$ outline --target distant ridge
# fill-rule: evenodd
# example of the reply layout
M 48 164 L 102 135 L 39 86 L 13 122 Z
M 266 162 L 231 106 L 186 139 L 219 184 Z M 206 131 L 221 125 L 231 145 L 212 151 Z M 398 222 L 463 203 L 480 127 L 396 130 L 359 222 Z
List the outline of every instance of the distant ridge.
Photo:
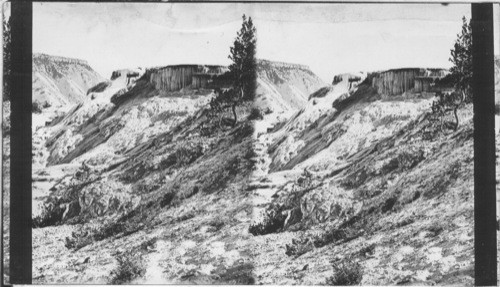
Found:
M 313 73 L 307 65 L 270 61 L 271 60 L 257 59 L 257 66 L 258 83 L 257 92 L 257 97 L 254 105 L 264 110 L 273 110 L 275 114 L 291 112 L 301 108 L 306 104 L 310 94 L 327 85 L 318 76 Z
M 105 80 L 102 76 L 92 69 L 86 60 L 50 55 L 42 53 L 34 53 L 32 56 L 32 70 L 33 92 L 32 101 L 45 105 L 54 106 L 61 106 L 77 104 L 89 100 L 86 93 L 89 89 Z
M 257 64 L 261 66 L 265 66 L 267 65 L 275 67 L 281 67 L 294 68 L 306 70 L 310 70 L 309 66 L 301 64 L 291 63 L 277 61 L 273 61 L 264 59 L 257 59 Z
M 66 63 L 77 64 L 88 66 L 90 67 L 87 61 L 82 59 L 57 56 L 41 53 L 34 53 L 33 56 L 34 59 L 47 60 L 55 61 L 60 62 Z

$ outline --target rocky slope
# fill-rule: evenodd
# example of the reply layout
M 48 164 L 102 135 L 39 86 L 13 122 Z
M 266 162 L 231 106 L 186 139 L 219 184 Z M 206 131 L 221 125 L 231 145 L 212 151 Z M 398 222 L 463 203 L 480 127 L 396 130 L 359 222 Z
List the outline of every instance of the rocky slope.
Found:
M 86 61 L 77 59 L 61 57 L 44 54 L 33 54 L 33 68 L 32 72 L 33 82 L 33 102 L 37 102 L 42 105 L 46 103 L 52 106 L 60 106 L 77 104 L 88 100 L 87 91 L 91 88 L 105 80 L 102 76 L 92 69 Z
M 258 78 L 257 97 L 255 103 L 256 106 L 265 111 L 272 111 L 274 118 L 281 116 L 283 119 L 287 117 L 292 113 L 296 111 L 306 103 L 309 95 L 326 85 L 323 81 L 310 70 L 308 66 L 263 60 L 258 60 Z
M 153 84 L 147 73 L 136 75 L 129 71 L 117 72 L 109 83 L 89 93 L 90 100 L 75 107 L 34 131 L 33 193 L 34 197 L 33 261 L 34 283 L 64 283 L 283 284 L 332 284 L 340 273 L 334 266 L 358 271 L 355 281 L 368 285 L 410 284 L 473 284 L 473 151 L 472 108 L 468 106 L 459 111 L 463 123 L 456 132 L 441 127 L 440 121 L 426 114 L 433 98 L 428 93 L 380 94 L 365 73 L 356 82 L 342 76 L 332 85 L 325 85 L 305 66 L 259 61 L 258 101 L 238 107 L 239 123 L 232 128 L 229 114 L 214 114 L 205 108 L 213 95 L 213 90 L 186 86 L 177 92 Z M 248 120 L 254 107 L 272 110 L 261 119 Z
M 325 88 L 314 94 L 304 108 L 297 112 L 287 121 L 268 132 L 262 127 L 257 150 L 260 156 L 259 173 L 255 173 L 248 187 L 255 191 L 255 213 L 250 231 L 255 235 L 253 243 L 256 282 L 264 284 L 301 284 L 305 285 L 346 282 L 337 281 L 342 274 L 351 274 L 363 285 L 417 285 L 450 284 L 473 285 L 473 139 L 472 106 L 466 106 L 459 112 L 463 123 L 457 131 L 441 129 L 440 121 L 427 114 L 432 99 L 426 93 L 379 94 L 374 84 L 368 80 L 351 90 L 342 83 Z
M 32 72 L 33 88 L 32 99 L 34 106 L 32 117 L 33 144 L 34 165 L 38 168 L 37 163 L 44 149 L 39 147 L 44 144 L 44 139 L 36 136 L 38 129 L 44 126 L 46 122 L 61 115 L 73 105 L 91 100 L 91 98 L 88 94 L 88 90 L 96 87 L 101 82 L 101 87 L 106 85 L 104 78 L 91 68 L 86 61 L 78 59 L 61 57 L 44 54 L 33 54 L 32 60 L 33 68 Z M 2 168 L 3 216 L 4 252 L 5 258 L 3 266 L 6 271 L 4 274 L 4 282 L 8 282 L 9 230 L 9 223 L 10 167 L 10 101 L 5 101 L 2 107 Z
M 106 86 L 89 93 L 91 100 L 77 106 L 33 133 L 36 139 L 33 189 L 34 197 L 34 282 L 70 283 L 177 282 L 246 282 L 251 281 L 248 254 L 243 223 L 250 220 L 251 208 L 245 186 L 251 167 L 253 125 L 246 118 L 251 108 L 250 102 L 237 108 L 240 123 L 233 127 L 228 124 L 231 113 L 213 114 L 206 109 L 214 91 L 189 85 L 176 92 L 152 83 L 149 72 L 136 76 L 132 71 L 122 70 L 114 72 L 112 79 Z M 217 271 L 219 278 L 204 278 L 194 266 L 204 265 L 204 272 Z M 122 272 L 131 266 L 139 270 L 131 277 Z

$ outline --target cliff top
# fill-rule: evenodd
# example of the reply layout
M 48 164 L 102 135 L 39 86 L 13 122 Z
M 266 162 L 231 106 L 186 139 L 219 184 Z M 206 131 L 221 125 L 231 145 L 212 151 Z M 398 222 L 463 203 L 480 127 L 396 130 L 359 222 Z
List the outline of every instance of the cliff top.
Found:
M 62 62 L 79 64 L 89 66 L 88 62 L 85 60 L 74 58 L 63 57 L 59 56 L 55 56 L 42 53 L 33 53 L 33 59 L 51 60 L 54 61 Z
M 205 67 L 210 69 L 211 68 L 227 68 L 227 66 L 221 65 L 213 65 L 195 64 L 179 64 L 175 65 L 171 65 L 154 67 L 148 68 L 148 70 L 159 70 L 169 68 L 186 68 L 190 67 L 203 68 Z
M 260 65 L 267 65 L 275 67 L 280 67 L 295 68 L 307 70 L 310 70 L 309 66 L 300 64 L 290 63 L 275 61 L 268 60 L 264 59 L 257 59 L 257 64 Z
M 429 71 L 433 72 L 448 71 L 448 69 L 440 68 L 431 68 L 413 67 L 407 67 L 403 68 L 397 68 L 386 70 L 385 70 L 374 72 L 379 74 L 384 73 L 393 72 L 412 71 Z

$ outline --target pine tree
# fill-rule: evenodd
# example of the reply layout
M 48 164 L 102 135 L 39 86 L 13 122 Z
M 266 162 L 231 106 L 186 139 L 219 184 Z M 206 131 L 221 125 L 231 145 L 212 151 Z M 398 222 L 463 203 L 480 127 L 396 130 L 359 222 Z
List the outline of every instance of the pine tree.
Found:
M 229 58 L 234 62 L 228 67 L 233 77 L 233 88 L 239 92 L 239 97 L 243 100 L 253 100 L 255 94 L 256 82 L 257 78 L 256 73 L 256 29 L 253 24 L 251 17 L 250 16 L 247 20 L 245 15 L 242 16 L 243 21 L 241 29 L 238 33 L 233 45 L 230 49 L 230 53 Z
M 457 91 L 463 94 L 464 100 L 468 102 L 472 100 L 471 86 L 472 80 L 472 32 L 470 22 L 468 23 L 467 19 L 464 16 L 462 20 L 463 21 L 461 34 L 457 34 L 457 39 L 451 52 L 450 60 L 454 66 L 450 69 L 451 75 Z
M 231 108 L 233 115 L 233 127 L 237 122 L 237 118 L 236 107 L 246 101 L 252 101 L 255 97 L 257 77 L 256 64 L 256 29 L 252 21 L 251 16 L 247 18 L 244 14 L 242 17 L 243 21 L 241 29 L 237 32 L 237 36 L 230 50 L 229 58 L 232 62 L 229 67 L 229 77 L 232 84 L 232 88 L 226 91 L 219 91 L 217 96 L 213 99 L 211 104 L 213 109 L 223 110 L 225 108 Z
M 436 94 L 437 100 L 433 103 L 432 110 L 434 113 L 439 115 L 441 119 L 450 112 L 453 112 L 455 120 L 453 129 L 457 131 L 459 124 L 458 109 L 465 103 L 472 101 L 472 91 L 471 87 L 472 79 L 472 31 L 470 23 L 464 16 L 462 20 L 463 21 L 461 33 L 457 35 L 457 39 L 451 52 L 450 60 L 453 65 L 450 70 L 450 74 L 442 81 L 451 81 L 456 91 L 449 93 L 443 93 L 439 92 Z

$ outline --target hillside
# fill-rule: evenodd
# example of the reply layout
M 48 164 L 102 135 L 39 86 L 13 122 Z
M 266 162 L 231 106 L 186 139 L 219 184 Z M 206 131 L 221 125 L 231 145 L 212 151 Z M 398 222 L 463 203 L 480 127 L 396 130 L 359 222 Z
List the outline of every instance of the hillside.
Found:
M 121 259 L 142 269 L 141 274 L 134 282 L 195 282 L 186 263 L 177 263 L 168 274 L 157 271 L 163 254 L 182 251 L 182 247 L 204 242 L 205 247 L 199 246 L 199 253 L 193 255 L 199 260 L 206 260 L 202 252 L 216 252 L 216 256 L 229 256 L 219 260 L 217 269 L 241 265 L 240 261 L 248 261 L 247 246 L 236 246 L 234 239 L 241 236 L 244 226 L 232 227 L 239 223 L 248 221 L 251 208 L 245 186 L 252 164 L 252 123 L 245 120 L 252 104 L 239 107 L 237 112 L 241 121 L 235 128 L 226 125 L 229 114 L 221 114 L 222 123 L 205 108 L 213 95 L 213 90 L 203 88 L 209 81 L 197 81 L 205 76 L 199 72 L 206 71 L 205 67 L 185 65 L 148 69 L 139 74 L 126 70 L 115 71 L 109 85 L 90 93 L 91 100 L 76 106 L 65 114 L 35 132 L 36 144 L 33 191 L 34 195 L 34 249 L 35 282 L 60 282 L 116 283 L 132 281 L 116 273 Z M 234 251 L 227 255 L 219 254 L 226 243 L 232 243 Z M 238 276 L 213 281 L 250 280 Z
M 305 105 L 310 94 L 327 85 L 306 66 L 302 65 L 264 60 L 259 60 L 257 72 L 258 78 L 257 97 L 255 101 L 255 106 L 265 111 L 272 111 L 275 118 L 281 115 L 282 118 L 285 118 Z
M 380 94 L 377 83 L 385 73 L 337 75 L 331 85 L 324 84 L 305 66 L 259 61 L 259 99 L 238 108 L 239 122 L 235 127 L 229 125 L 231 114 L 214 115 L 206 107 L 214 94 L 209 84 L 212 76 L 224 72 L 223 67 L 190 65 L 116 71 L 109 82 L 89 92 L 89 99 L 34 130 L 33 196 L 34 200 L 33 259 L 33 283 L 60 283 L 267 284 L 324 284 L 335 272 L 331 262 L 346 264 L 351 269 L 361 269 L 361 284 L 376 285 L 414 284 L 473 284 L 473 187 L 472 108 L 468 106 L 459 111 L 463 122 L 457 132 L 441 129 L 439 122 L 427 114 L 433 93 L 418 90 L 412 85 L 401 85 L 401 94 Z M 263 109 L 264 119 L 248 120 L 254 107 Z M 396 84 L 409 71 L 399 71 L 391 76 Z M 387 80 L 383 86 L 396 91 Z M 409 73 L 420 78 L 419 70 Z
M 37 102 L 43 105 L 47 103 L 52 106 L 60 106 L 77 104 L 88 100 L 87 91 L 91 88 L 105 80 L 102 76 L 92 69 L 86 61 L 77 59 L 61 57 L 44 54 L 33 54 L 33 68 L 32 72 L 33 84 L 33 102 Z
M 392 81 L 388 81 L 384 73 L 376 73 L 354 88 L 338 78 L 335 84 L 313 94 L 307 104 L 289 119 L 266 132 L 267 124 L 262 124 L 256 149 L 260 157 L 258 169 L 248 186 L 255 192 L 255 218 L 249 230 L 254 234 L 254 272 L 259 284 L 299 284 L 303 285 L 324 284 L 335 272 L 334 266 L 348 272 L 358 270 L 355 276 L 362 285 L 420 285 L 449 284 L 468 285 L 473 283 L 473 145 L 472 105 L 468 105 L 459 111 L 462 123 L 458 131 L 447 130 L 441 131 L 439 121 L 427 113 L 432 100 L 432 93 L 416 91 L 414 83 L 396 93 L 379 94 L 379 77 L 385 80 L 386 91 L 395 91 L 403 78 L 408 79 L 408 71 L 391 72 Z

